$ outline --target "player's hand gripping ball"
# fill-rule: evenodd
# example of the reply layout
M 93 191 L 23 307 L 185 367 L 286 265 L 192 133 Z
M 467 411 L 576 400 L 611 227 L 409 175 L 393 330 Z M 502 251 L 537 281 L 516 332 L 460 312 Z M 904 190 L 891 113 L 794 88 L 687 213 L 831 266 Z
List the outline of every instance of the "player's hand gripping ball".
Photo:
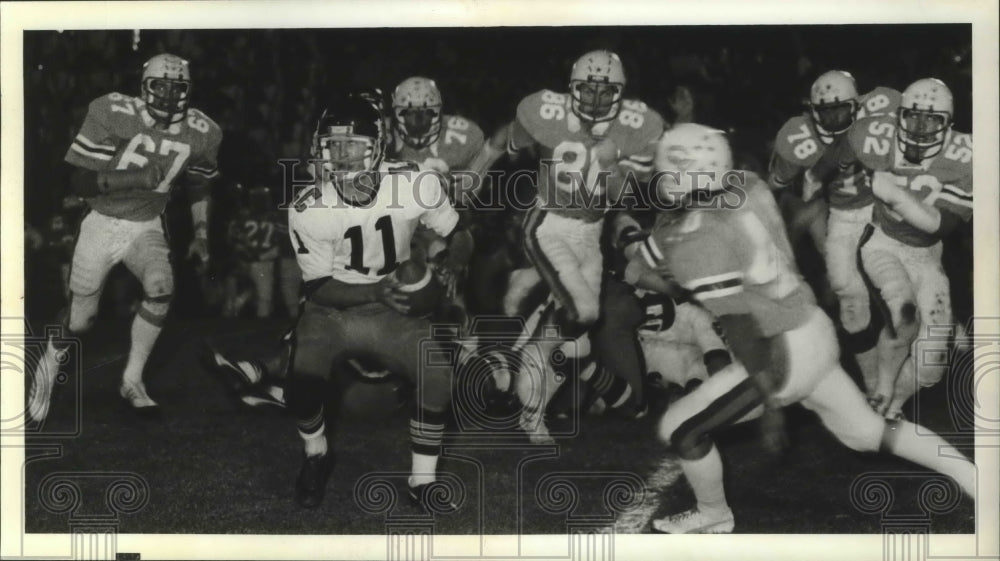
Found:
M 400 264 L 393 274 L 398 282 L 396 291 L 406 294 L 409 307 L 408 315 L 421 317 L 429 314 L 436 309 L 443 295 L 444 288 L 425 263 L 413 260 L 409 260 Z

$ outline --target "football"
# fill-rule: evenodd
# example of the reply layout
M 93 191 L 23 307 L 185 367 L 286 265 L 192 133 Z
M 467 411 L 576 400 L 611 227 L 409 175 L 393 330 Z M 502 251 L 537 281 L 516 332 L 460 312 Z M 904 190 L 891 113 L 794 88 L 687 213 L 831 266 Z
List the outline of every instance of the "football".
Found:
M 394 274 L 400 285 L 399 290 L 409 295 L 410 310 L 408 315 L 423 316 L 430 314 L 439 304 L 444 292 L 444 288 L 425 263 L 414 260 L 408 260 L 399 265 Z

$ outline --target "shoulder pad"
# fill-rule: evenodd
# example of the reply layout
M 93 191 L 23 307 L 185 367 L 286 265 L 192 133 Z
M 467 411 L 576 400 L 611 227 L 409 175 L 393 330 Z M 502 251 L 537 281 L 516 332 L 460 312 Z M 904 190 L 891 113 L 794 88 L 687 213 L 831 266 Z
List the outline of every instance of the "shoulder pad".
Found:
M 971 134 L 953 131 L 948 140 L 942 148 L 940 153 L 936 158 L 935 164 L 950 169 L 954 175 L 971 177 L 973 174 L 973 147 Z
M 570 111 L 570 95 L 543 90 L 525 97 L 518 106 L 517 113 L 517 120 L 526 131 L 537 141 L 544 144 L 553 144 L 552 139 L 556 136 L 561 136 L 556 142 L 562 140 L 561 135 L 565 135 L 567 115 Z
M 826 147 L 819 138 L 809 118 L 803 115 L 799 115 L 788 120 L 779 131 L 775 139 L 774 151 L 784 160 L 807 168 L 816 163 L 822 155 Z
M 457 115 L 443 115 L 444 125 L 443 137 L 438 146 L 442 157 L 451 169 L 460 169 L 468 164 L 471 160 L 483 147 L 485 140 L 485 136 L 481 128 L 473 121 Z
M 901 103 L 901 93 L 893 88 L 885 87 L 880 86 L 865 94 L 859 97 L 859 118 L 874 116 L 891 113 L 895 113 Z
M 623 134 L 621 149 L 624 156 L 642 150 L 648 144 L 654 141 L 662 135 L 666 127 L 664 119 L 658 112 L 639 100 L 632 99 L 622 101 L 622 108 L 615 120 L 615 128 Z M 633 114 L 639 114 L 638 118 Z
M 194 116 L 207 122 L 209 126 L 209 131 L 217 133 L 221 137 L 222 133 L 221 128 L 217 123 L 202 111 L 193 107 L 189 107 L 188 112 L 188 117 Z
M 847 148 L 853 152 L 859 162 L 866 168 L 877 171 L 891 169 L 895 143 L 896 118 L 891 114 L 883 114 L 861 119 L 855 122 L 847 133 Z

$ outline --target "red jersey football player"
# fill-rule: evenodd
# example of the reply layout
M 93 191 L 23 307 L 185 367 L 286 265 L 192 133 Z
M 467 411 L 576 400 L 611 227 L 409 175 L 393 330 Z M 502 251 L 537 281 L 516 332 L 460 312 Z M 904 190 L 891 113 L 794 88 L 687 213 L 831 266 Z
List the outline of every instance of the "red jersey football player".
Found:
M 656 180 L 661 196 L 678 198 L 687 207 L 676 216 L 661 215 L 648 240 L 650 250 L 638 252 L 629 266 L 628 278 L 635 280 L 654 275 L 679 284 L 716 317 L 735 360 L 669 407 L 659 425 L 659 435 L 677 451 L 684 474 L 694 491 L 696 507 L 653 522 L 655 530 L 670 533 L 732 532 L 735 520 L 724 493 L 722 459 L 710 435 L 724 427 L 768 412 L 764 419 L 775 420 L 781 407 L 798 402 L 816 413 L 824 425 L 843 443 L 856 451 L 886 451 L 952 477 L 969 497 L 975 497 L 976 467 L 938 435 L 904 421 L 888 421 L 872 411 L 861 392 L 839 364 L 839 352 L 833 323 L 815 303 L 814 296 L 795 266 L 780 214 L 766 182 L 750 172 L 732 173 L 731 150 L 723 133 L 698 124 L 682 124 L 663 135 L 655 163 L 664 174 Z
M 75 192 L 85 198 L 91 210 L 82 222 L 74 251 L 70 281 L 71 301 L 63 320 L 69 333 L 80 334 L 90 329 L 96 316 L 103 285 L 111 268 L 120 261 L 140 280 L 145 295 L 131 328 L 131 347 L 119 391 L 132 408 L 149 412 L 158 405 L 147 395 L 142 378 L 144 366 L 164 322 L 174 288 L 173 275 L 161 217 L 172 189 L 182 184 L 189 189 L 195 233 L 188 255 L 200 258 L 203 267 L 208 261 L 208 186 L 217 175 L 217 154 L 222 136 L 220 128 L 201 111 L 188 106 L 192 82 L 188 61 L 172 54 L 159 54 L 144 64 L 139 98 L 114 92 L 91 101 L 85 120 L 64 158 L 75 168 L 70 181 Z M 29 400 L 29 413 L 34 420 L 44 419 L 48 413 L 51 388 L 60 349 L 52 339 L 36 370 Z
M 879 360 L 876 387 L 868 387 L 874 408 L 891 418 L 902 417 L 902 405 L 920 388 L 939 382 L 947 368 L 949 342 L 947 336 L 934 336 L 932 326 L 952 326 L 949 282 L 941 263 L 942 239 L 972 215 L 972 136 L 952 130 L 953 100 L 949 87 L 939 80 L 928 78 L 916 81 L 904 91 L 898 113 L 859 120 L 848 134 L 849 142 L 840 162 L 845 167 L 859 164 L 871 177 L 871 189 L 875 198 L 872 226 L 862 239 L 861 252 L 862 266 L 888 309 L 887 326 L 879 340 Z
M 502 136 L 511 155 L 531 148 L 538 152 L 541 163 L 538 178 L 538 196 L 534 208 L 528 211 L 524 227 L 525 248 L 533 268 L 512 276 L 510 295 L 527 295 L 532 285 L 544 280 L 557 304 L 538 325 L 560 325 L 563 337 L 578 338 L 598 319 L 603 265 L 600 237 L 609 201 L 616 199 L 623 185 L 622 174 L 632 172 L 641 180 L 651 172 L 655 141 L 665 128 L 661 117 L 641 101 L 623 98 L 626 79 L 622 63 L 617 54 L 601 49 L 582 55 L 572 67 L 568 94 L 542 90 L 523 99 L 517 109 L 517 116 Z M 550 363 L 545 362 L 540 373 L 530 365 L 518 379 L 518 394 L 524 406 L 520 423 L 534 442 L 552 442 L 540 416 L 557 382 Z M 557 339 L 548 338 L 539 346 L 537 356 L 549 356 L 558 344 Z M 507 297 L 505 307 L 509 311 L 517 308 L 517 298 Z M 582 341 L 578 348 L 590 346 Z
M 848 335 L 847 347 L 853 353 L 866 382 L 875 380 L 877 369 L 877 324 L 872 324 L 868 291 L 857 265 L 857 248 L 863 229 L 871 219 L 873 199 L 865 175 L 859 166 L 838 168 L 839 151 L 844 149 L 845 134 L 857 119 L 872 115 L 892 114 L 899 105 L 900 95 L 895 89 L 879 87 L 859 97 L 853 76 L 845 71 L 833 70 L 821 75 L 811 86 L 808 114 L 791 118 L 778 133 L 768 181 L 773 188 L 785 188 L 800 178 L 804 180 L 803 197 L 807 202 L 794 221 L 808 220 L 808 226 L 824 256 L 830 287 L 838 297 L 840 322 Z
M 472 163 L 484 148 L 485 144 L 483 131 L 476 123 L 461 116 L 444 114 L 442 110 L 442 96 L 435 82 L 428 78 L 416 76 L 403 80 L 394 90 L 392 96 L 392 138 L 389 145 L 389 155 L 394 158 L 416 162 L 449 178 L 452 171 L 469 170 Z M 453 192 L 449 194 L 456 205 L 459 193 Z

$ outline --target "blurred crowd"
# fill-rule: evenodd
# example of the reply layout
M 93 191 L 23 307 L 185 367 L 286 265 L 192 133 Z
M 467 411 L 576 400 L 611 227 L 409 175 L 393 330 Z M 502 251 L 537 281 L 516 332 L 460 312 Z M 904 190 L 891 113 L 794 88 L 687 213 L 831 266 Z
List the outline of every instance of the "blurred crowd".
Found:
M 138 31 L 30 31 L 24 33 L 26 280 L 29 318 L 48 319 L 63 306 L 75 230 L 85 206 L 68 191 L 69 166 L 61 162 L 93 98 L 113 91 L 137 95 L 142 62 L 158 52 L 171 52 L 191 60 L 194 104 L 221 125 L 225 135 L 219 156 L 222 179 L 214 184 L 211 235 L 215 260 L 207 275 L 199 276 L 188 263 L 176 260 L 178 289 L 173 313 L 187 316 L 292 314 L 286 284 L 297 275 L 279 213 L 251 219 L 261 224 L 248 225 L 252 207 L 268 195 L 273 209 L 286 197 L 280 158 L 306 158 L 313 125 L 325 98 L 335 92 L 374 86 L 390 93 L 395 84 L 413 74 L 434 77 L 444 94 L 445 111 L 472 119 L 489 134 L 510 120 L 521 97 L 542 88 L 565 90 L 571 61 L 590 48 L 607 47 L 621 54 L 629 79 L 627 96 L 641 98 L 672 122 L 694 120 L 727 130 L 743 168 L 766 170 L 773 137 L 786 119 L 800 112 L 809 84 L 820 73 L 833 67 L 852 71 L 863 92 L 880 85 L 902 89 L 916 76 L 936 76 L 949 84 L 956 97 L 955 129 L 971 132 L 971 28 L 963 25 L 866 26 L 616 27 Z M 133 278 L 121 271 L 109 277 L 105 313 L 129 315 L 141 293 Z M 168 232 L 175 247 L 187 247 L 191 229 L 184 192 L 173 197 L 167 213 Z M 270 305 L 251 305 L 263 288 L 252 279 L 269 274 Z M 968 306 L 959 289 L 955 304 L 956 312 Z M 251 271 L 249 262 L 269 261 L 274 265 Z M 954 241 L 964 252 L 972 251 L 965 238 Z M 273 231 L 262 224 L 273 220 Z

